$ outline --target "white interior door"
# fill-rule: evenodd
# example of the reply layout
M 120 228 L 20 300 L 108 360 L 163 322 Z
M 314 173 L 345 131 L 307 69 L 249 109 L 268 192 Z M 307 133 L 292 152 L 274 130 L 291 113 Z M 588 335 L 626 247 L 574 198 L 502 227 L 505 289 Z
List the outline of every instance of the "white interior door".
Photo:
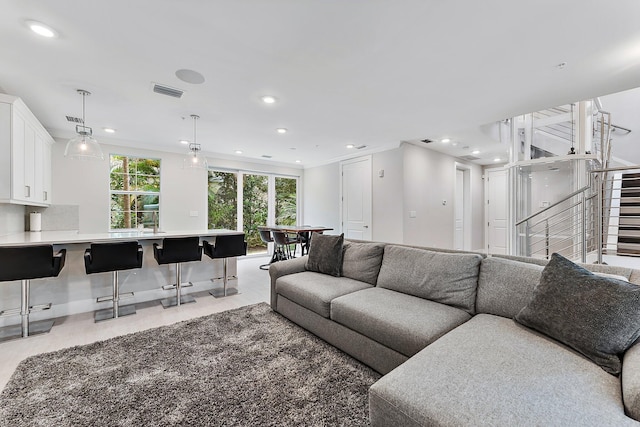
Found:
M 371 157 L 364 157 L 341 163 L 342 187 L 342 229 L 346 238 L 366 240 L 372 240 L 372 235 L 371 221 L 372 217 L 371 194 L 372 190 L 371 179 Z
M 508 254 L 507 246 L 508 236 L 507 230 L 508 222 L 508 177 L 507 170 L 503 169 L 487 169 L 485 174 L 486 178 L 485 202 L 487 215 L 486 246 L 487 252 L 491 254 Z
M 454 209 L 455 215 L 454 224 L 455 222 L 454 241 L 454 249 L 459 250 L 464 250 L 464 232 L 465 234 L 464 224 L 464 171 L 456 168 L 456 187 Z

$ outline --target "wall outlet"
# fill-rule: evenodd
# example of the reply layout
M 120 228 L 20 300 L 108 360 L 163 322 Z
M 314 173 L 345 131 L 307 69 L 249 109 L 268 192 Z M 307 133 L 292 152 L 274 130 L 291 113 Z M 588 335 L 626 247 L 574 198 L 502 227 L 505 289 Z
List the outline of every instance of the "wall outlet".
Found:
M 198 211 L 190 211 L 189 216 L 192 217 L 198 217 L 199 213 Z

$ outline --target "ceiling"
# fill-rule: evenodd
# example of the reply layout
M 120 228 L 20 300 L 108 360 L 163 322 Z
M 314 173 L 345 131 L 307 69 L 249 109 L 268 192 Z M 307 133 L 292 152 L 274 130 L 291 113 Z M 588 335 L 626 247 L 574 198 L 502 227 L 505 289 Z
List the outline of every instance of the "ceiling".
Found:
M 468 1 L 402 0 L 198 0 L 74 1 L 0 0 L 0 90 L 22 98 L 53 136 L 71 138 L 75 127 L 64 116 L 82 117 L 82 100 L 75 89 L 89 90 L 85 119 L 99 141 L 169 151 L 185 150 L 178 140 L 194 138 L 190 114 L 199 114 L 197 141 L 210 156 L 233 156 L 237 149 L 247 161 L 264 160 L 263 155 L 272 156 L 271 162 L 307 167 L 396 146 L 402 141 L 451 137 L 457 144 L 441 150 L 457 156 L 475 148 L 480 150 L 478 163 L 486 164 L 506 149 L 482 132 L 481 125 L 517 115 L 640 86 L 640 4 L 637 0 L 598 2 L 580 0 L 521 2 L 506 0 Z M 25 20 L 42 21 L 58 32 L 58 37 L 47 39 L 30 32 Z M 196 70 L 205 77 L 203 84 L 188 84 L 175 76 L 178 69 Z M 152 81 L 185 91 L 180 100 L 152 92 Z M 263 95 L 275 96 L 278 102 L 268 105 L 260 101 Z M 105 134 L 103 127 L 116 128 L 116 134 Z M 287 134 L 277 134 L 275 128 L 288 128 Z M 359 150 L 346 145 L 367 146 Z

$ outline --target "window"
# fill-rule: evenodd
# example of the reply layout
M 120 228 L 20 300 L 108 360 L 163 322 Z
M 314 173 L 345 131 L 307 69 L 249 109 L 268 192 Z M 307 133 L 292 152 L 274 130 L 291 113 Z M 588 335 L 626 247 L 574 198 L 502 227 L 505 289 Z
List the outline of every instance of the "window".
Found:
M 110 229 L 115 230 L 136 228 L 140 226 L 147 227 L 153 227 L 154 221 L 159 224 L 159 207 L 160 185 L 160 159 L 149 159 L 117 155 L 110 155 Z
M 210 170 L 208 176 L 208 225 L 209 229 L 220 228 L 244 231 L 248 245 L 248 253 L 263 253 L 267 251 L 267 245 L 261 240 L 258 230 L 259 226 L 272 224 L 285 225 L 292 225 L 297 224 L 298 216 L 298 195 L 297 191 L 298 177 L 287 177 L 270 174 L 235 171 L 222 171 Z
M 208 229 L 224 229 L 237 230 L 237 173 L 216 171 L 209 171 L 208 176 Z

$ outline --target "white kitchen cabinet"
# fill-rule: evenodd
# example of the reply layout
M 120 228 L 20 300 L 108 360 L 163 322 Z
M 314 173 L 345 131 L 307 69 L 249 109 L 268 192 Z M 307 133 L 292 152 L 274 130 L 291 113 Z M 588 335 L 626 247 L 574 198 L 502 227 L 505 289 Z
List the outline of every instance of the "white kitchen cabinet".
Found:
M 37 206 L 47 206 L 51 204 L 51 146 L 54 142 L 52 138 L 31 112 L 21 99 L 12 96 L 0 94 L 0 203 L 10 203 Z

